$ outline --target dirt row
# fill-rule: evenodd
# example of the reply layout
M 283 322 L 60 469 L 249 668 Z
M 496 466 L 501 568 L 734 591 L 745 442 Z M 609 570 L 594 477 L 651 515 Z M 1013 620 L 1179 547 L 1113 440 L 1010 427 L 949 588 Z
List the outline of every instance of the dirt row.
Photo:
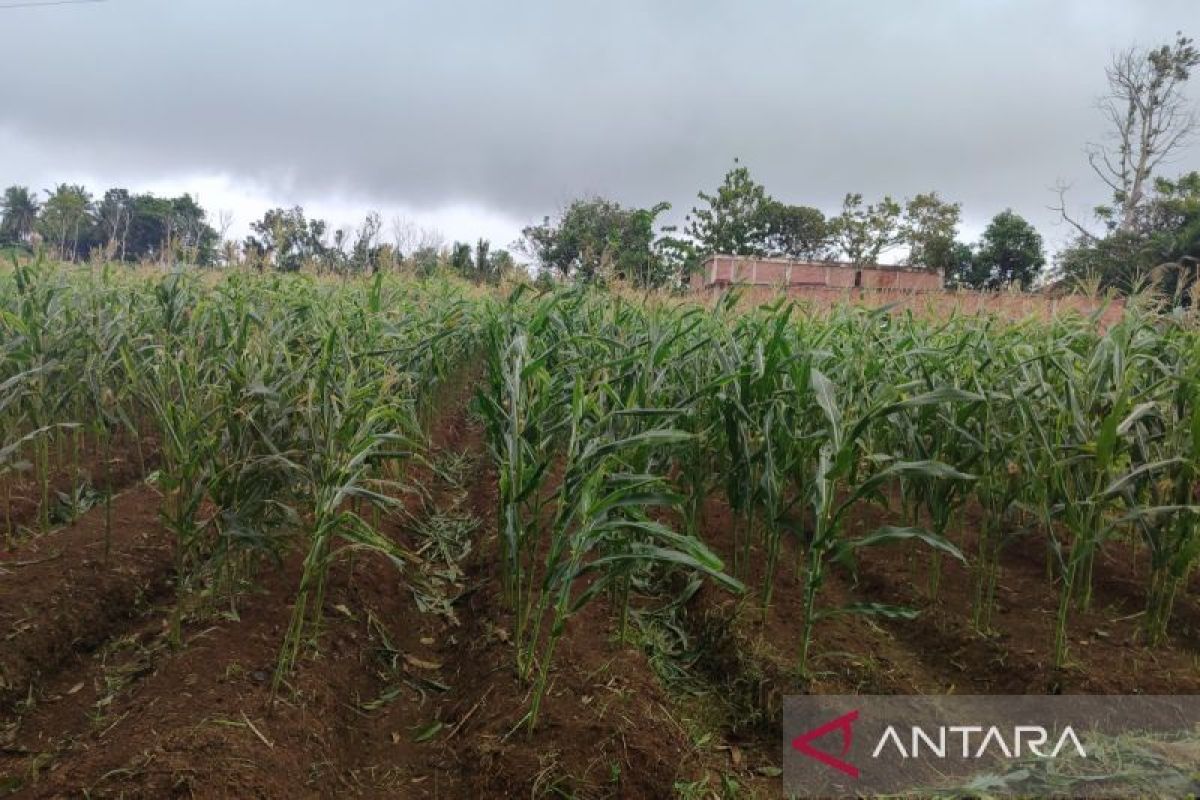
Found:
M 152 488 L 140 484 L 113 499 L 113 525 L 106 559 L 105 509 L 95 508 L 68 527 L 34 538 L 17 551 L 0 559 L 0 588 L 5 602 L 0 603 L 0 703 L 7 704 L 30 695 L 33 685 L 41 675 L 65 669 L 123 627 L 148 605 L 159 601 L 170 589 L 172 550 L 158 522 L 159 496 Z
M 1098 557 L 1093 601 L 1088 609 L 1071 608 L 1068 621 L 1068 660 L 1063 670 L 1053 668 L 1053 642 L 1058 593 L 1046 570 L 1045 548 L 1033 538 L 1017 541 L 1003 551 L 993 618 L 994 635 L 982 636 L 970 627 L 974 579 L 967 566 L 952 559 L 942 559 L 938 592 L 930 594 L 930 558 L 926 553 L 912 559 L 900 548 L 883 548 L 866 554 L 860 563 L 861 592 L 886 602 L 904 603 L 922 611 L 919 624 L 893 624 L 932 657 L 973 674 L 986 692 L 1028 693 L 1161 694 L 1192 693 L 1200 688 L 1200 671 L 1195 667 L 1200 654 L 1191 625 L 1197 608 L 1194 599 L 1181 596 L 1167 642 L 1157 647 L 1146 646 L 1140 631 L 1145 582 L 1134 577 L 1131 548 L 1115 542 Z M 971 511 L 966 528 L 955 535 L 965 552 L 973 552 L 979 512 Z M 884 522 L 883 511 L 869 507 L 854 522 L 863 532 Z
M 0 565 L 0 796 L 56 797 L 283 796 L 529 797 L 765 797 L 778 795 L 779 707 L 786 693 L 1193 692 L 1200 689 L 1193 625 L 1195 604 L 1184 602 L 1168 646 L 1151 650 L 1137 641 L 1138 575 L 1115 547 L 1097 569 L 1097 599 L 1091 611 L 1072 614 L 1071 664 L 1064 672 L 1050 667 L 1054 596 L 1039 555 L 1019 546 L 1005 553 L 993 636 L 970 629 L 971 576 L 961 565 L 944 560 L 937 596 L 927 591 L 929 560 L 901 548 L 865 552 L 856 573 L 836 571 L 820 601 L 826 608 L 865 598 L 914 606 L 923 613 L 916 623 L 837 615 L 819 623 L 809 680 L 796 674 L 802 594 L 792 542 L 786 542 L 771 608 L 762 610 L 755 589 L 739 599 L 707 582 L 656 628 L 655 615 L 679 589 L 667 575 L 658 596 L 639 598 L 637 633 L 617 643 L 613 611 L 602 596 L 573 618 L 555 660 L 541 724 L 532 735 L 520 726 L 529 690 L 515 675 L 511 614 L 502 597 L 497 556 L 496 483 L 480 425 L 470 412 L 470 376 L 448 386 L 429 425 L 431 468 L 413 466 L 406 478 L 426 492 L 380 523 L 384 532 L 419 557 L 403 571 L 379 557 L 345 559 L 331 572 L 321 634 L 277 694 L 271 680 L 299 580 L 300 554 L 271 570 L 233 606 L 185 614 L 183 647 L 173 650 L 166 631 L 173 607 L 170 538 L 158 522 L 159 495 L 140 483 L 115 498 L 110 563 L 103 561 L 103 508 L 94 509 L 63 530 L 32 539 Z M 712 497 L 705 502 L 701 536 L 731 563 L 733 519 L 726 505 Z M 863 532 L 885 520 L 883 512 L 867 508 L 850 523 Z M 749 584 L 759 587 L 765 559 L 754 549 Z M 971 547 L 969 518 L 962 546 Z
M 542 722 L 532 736 L 516 728 L 527 702 L 527 689 L 514 675 L 511 624 L 495 570 L 495 483 L 479 425 L 469 413 L 470 386 L 460 386 L 431 426 L 432 458 L 439 471 L 416 469 L 409 479 L 430 490 L 426 499 L 383 521 L 383 530 L 414 552 L 427 553 L 423 525 L 449 515 L 470 520 L 476 534 L 469 553 L 456 569 L 435 571 L 444 604 L 430 609 L 424 566 L 403 574 L 383 559 L 363 557 L 339 565 L 331 574 L 319 647 L 307 650 L 279 694 L 272 696 L 271 678 L 299 577 L 299 556 L 264 574 L 258 587 L 229 609 L 184 617 L 184 647 L 172 650 L 166 632 L 172 606 L 169 538 L 157 520 L 158 495 L 142 485 L 117 497 L 110 567 L 98 562 L 103 514 L 96 508 L 68 527 L 22 547 L 0 577 L 5 645 L 1 656 L 12 677 L 0 720 L 0 792 L 25 797 L 308 796 L 491 796 L 668 797 L 676 788 L 713 782 L 730 757 L 715 741 L 696 746 L 695 731 L 658 680 L 641 648 L 614 644 L 610 609 L 599 600 L 573 620 L 556 659 Z
M 1138 631 L 1144 596 L 1129 547 L 1115 543 L 1097 563 L 1095 597 L 1091 609 L 1071 611 L 1069 657 L 1066 669 L 1054 670 L 1052 652 L 1056 592 L 1046 575 L 1045 558 L 1027 543 L 1004 551 L 992 634 L 984 635 L 970 627 L 974 579 L 966 566 L 952 559 L 942 559 L 936 595 L 930 589 L 930 554 L 901 546 L 863 550 L 855 572 L 836 570 L 819 599 L 825 609 L 862 599 L 906 606 L 921 612 L 917 621 L 847 616 L 831 616 L 817 625 L 809 679 L 796 672 L 804 594 L 792 540 L 784 543 L 771 606 L 764 613 L 759 600 L 765 557 L 752 545 L 748 595 L 737 599 L 712 587 L 705 587 L 689 601 L 682 623 L 699 640 L 704 656 L 696 665 L 708 688 L 726 700 L 722 735 L 763 759 L 779 759 L 778 728 L 783 695 L 791 693 L 980 693 L 1044 694 L 1061 692 L 1111 694 L 1200 692 L 1200 650 L 1196 646 L 1196 605 L 1192 597 L 1182 598 L 1166 645 L 1145 647 Z M 701 537 L 730 563 L 734 549 L 732 512 L 716 496 L 705 501 Z M 890 520 L 885 510 L 866 506 L 850 520 L 850 533 L 865 533 Z M 972 527 L 979 520 L 968 517 L 967 529 L 956 534 L 965 551 L 974 547 Z
M 73 514 L 72 505 L 81 502 L 91 505 L 101 501 L 98 493 L 105 491 L 110 481 L 114 491 L 120 491 L 132 485 L 158 466 L 159 458 L 156 439 L 144 436 L 140 441 L 126 430 L 122 430 L 113 436 L 106 454 L 91 435 L 82 435 L 76 443 L 68 433 L 64 440 L 69 444 L 51 447 L 51 465 L 49 477 L 50 517 L 54 518 Z M 42 486 L 32 470 L 12 472 L 0 477 L 0 498 L 6 499 L 7 505 L 0 520 L 0 557 L 4 555 L 10 544 L 9 529 L 13 543 L 20 543 L 34 536 L 39 525 Z

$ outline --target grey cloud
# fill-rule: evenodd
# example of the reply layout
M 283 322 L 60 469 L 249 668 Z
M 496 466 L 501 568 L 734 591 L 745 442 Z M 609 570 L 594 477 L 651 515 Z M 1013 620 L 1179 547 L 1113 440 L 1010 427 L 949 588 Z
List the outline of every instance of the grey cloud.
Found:
M 802 2 L 798 0 L 539 0 L 535 2 L 336 2 L 332 0 L 111 0 L 103 4 L 0 11 L 0 34 L 18 78 L 0 84 L 0 126 L 54 158 L 128 181 L 211 170 L 306 196 L 334 193 L 415 207 L 471 202 L 520 219 L 536 218 L 582 192 L 599 192 L 635 204 L 667 199 L 685 212 L 699 189 L 713 186 L 736 155 L 779 197 L 834 209 L 845 191 L 901 195 L 931 189 L 960 202 L 974 225 L 1009 205 L 1048 228 L 1049 186 L 1060 178 L 1076 180 L 1076 201 L 1089 205 L 1104 198 L 1088 175 L 1081 148 L 1101 133 L 1091 99 L 1103 89 L 1103 66 L 1112 48 L 1162 40 L 1180 28 L 1200 33 L 1200 8 L 1193 0 L 1058 2 Z M 0 152 L 0 183 L 21 167 Z M 1200 149 L 1193 148 L 1176 167 L 1196 168 Z

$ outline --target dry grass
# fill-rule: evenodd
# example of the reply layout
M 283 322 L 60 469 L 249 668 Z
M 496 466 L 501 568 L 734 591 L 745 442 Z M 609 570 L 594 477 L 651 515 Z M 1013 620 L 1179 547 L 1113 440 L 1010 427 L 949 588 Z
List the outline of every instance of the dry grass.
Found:
M 883 289 L 792 288 L 785 293 L 811 313 L 824 313 L 836 308 L 849 305 L 872 309 L 888 307 L 897 312 L 910 312 L 924 318 L 944 319 L 956 315 L 993 315 L 1012 320 L 1037 319 L 1045 321 L 1067 314 L 1089 316 L 1097 312 L 1103 326 L 1107 327 L 1119 319 L 1124 309 L 1124 300 L 1115 296 L 1013 292 L 984 292 L 960 290 L 929 292 Z M 763 287 L 743 289 L 743 305 L 754 306 L 776 301 L 785 291 Z M 708 299 L 720 296 L 720 291 L 707 290 L 695 293 L 692 297 Z

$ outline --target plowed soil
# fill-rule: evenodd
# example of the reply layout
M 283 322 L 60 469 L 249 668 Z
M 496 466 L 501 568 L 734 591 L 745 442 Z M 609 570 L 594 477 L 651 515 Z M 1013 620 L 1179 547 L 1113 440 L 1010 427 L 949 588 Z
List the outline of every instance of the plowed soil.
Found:
M 299 578 L 299 557 L 263 575 L 260 586 L 225 614 L 188 615 L 181 649 L 170 648 L 167 632 L 173 604 L 170 539 L 156 519 L 160 500 L 152 488 L 141 485 L 116 498 L 110 567 L 102 565 L 103 509 L 94 509 L 68 528 L 37 538 L 11 555 L 0 577 L 0 618 L 6 686 L 0 728 L 0 793 L 26 797 L 498 797 L 573 792 L 578 796 L 671 797 L 675 780 L 704 774 L 706 754 L 692 752 L 687 730 L 672 716 L 672 702 L 639 649 L 614 645 L 607 604 L 599 601 L 573 620 L 556 661 L 541 723 L 532 738 L 518 726 L 528 695 L 514 673 L 509 619 L 495 571 L 495 484 L 479 426 L 469 413 L 470 386 L 459 386 L 431 425 L 432 454 L 466 459 L 469 480 L 459 487 L 424 469 L 408 476 L 430 490 L 426 501 L 382 522 L 386 533 L 417 549 L 421 519 L 450 509 L 475 519 L 479 537 L 451 589 L 449 614 L 423 613 L 414 600 L 414 585 L 392 563 L 373 557 L 340 564 L 332 573 L 318 649 L 306 652 L 287 684 L 273 697 L 271 680 Z
M 541 722 L 532 736 L 521 725 L 529 690 L 515 675 L 511 615 L 502 597 L 497 555 L 496 483 L 480 425 L 470 412 L 471 384 L 464 380 L 446 388 L 429 426 L 433 464 L 456 464 L 455 470 L 412 468 L 406 478 L 427 493 L 380 522 L 382 531 L 426 559 L 403 570 L 379 557 L 342 560 L 331 573 L 320 637 L 277 693 L 271 681 L 301 572 L 299 553 L 260 574 L 259 584 L 233 607 L 185 611 L 182 647 L 171 647 L 167 621 L 175 614 L 171 538 L 159 523 L 157 490 L 129 474 L 115 504 L 107 564 L 103 505 L 62 529 L 29 539 L 0 559 L 0 797 L 412 797 L 416 798 L 778 796 L 780 698 L 786 693 L 1200 692 L 1198 612 L 1193 593 L 1182 600 L 1167 645 L 1148 649 L 1137 636 L 1144 582 L 1127 547 L 1115 544 L 1098 564 L 1093 608 L 1072 614 L 1071 662 L 1064 671 L 1050 666 L 1055 596 L 1039 549 L 1019 541 L 1005 553 L 992 634 L 971 629 L 972 575 L 952 560 L 943 561 L 938 593 L 929 591 L 929 557 L 882 549 L 864 553 L 857 572 L 835 571 L 821 600 L 825 606 L 866 599 L 909 605 L 923 612 L 917 623 L 836 615 L 818 624 L 810 680 L 796 675 L 802 591 L 792 542 L 786 542 L 771 607 L 760 608 L 763 557 L 752 550 L 751 591 L 741 599 L 706 583 L 683 606 L 669 631 L 691 656 L 665 652 L 645 634 L 618 643 L 612 607 L 601 597 L 572 619 L 555 660 Z M 439 573 L 440 603 L 431 604 L 418 573 L 435 567 L 424 525 L 444 519 L 466 520 L 471 528 L 469 553 Z M 733 518 L 724 503 L 711 497 L 705 504 L 701 536 L 731 563 Z M 883 512 L 867 509 L 851 522 L 864 530 L 885 520 Z M 969 512 L 956 540 L 969 552 L 974 519 Z M 642 597 L 636 605 L 646 611 L 662 601 Z

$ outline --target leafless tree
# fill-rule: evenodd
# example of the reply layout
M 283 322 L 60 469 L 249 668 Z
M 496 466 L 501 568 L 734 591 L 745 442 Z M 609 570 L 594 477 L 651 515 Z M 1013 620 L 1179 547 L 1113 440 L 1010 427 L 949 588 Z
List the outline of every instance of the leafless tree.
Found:
M 218 227 L 219 241 L 223 244 L 227 239 L 229 230 L 232 228 L 234 217 L 233 212 L 227 209 L 223 209 L 218 212 Z
M 417 240 L 417 249 L 441 250 L 445 243 L 445 238 L 441 231 L 436 228 L 429 227 L 420 228 Z
M 392 236 L 392 242 L 398 256 L 410 256 L 418 240 L 419 234 L 417 226 L 409 220 L 396 214 L 392 219 L 390 224 Z
M 1111 228 L 1124 233 L 1135 232 L 1139 212 L 1156 169 L 1175 155 L 1196 134 L 1198 122 L 1195 110 L 1184 92 L 1192 68 L 1200 64 L 1200 54 L 1189 37 L 1177 32 L 1175 42 L 1150 49 L 1132 47 L 1114 54 L 1106 72 L 1110 91 L 1096 102 L 1106 121 L 1109 129 L 1104 143 L 1089 144 L 1087 151 L 1090 167 L 1113 192 L 1113 205 L 1099 208 L 1099 215 Z M 1086 238 L 1095 239 L 1095 235 L 1066 212 L 1064 199 L 1068 186 L 1057 186 L 1060 202 L 1056 210 Z
M 222 257 L 227 266 L 233 266 L 239 263 L 240 259 L 240 252 L 239 243 L 233 239 L 225 239 L 221 246 Z

